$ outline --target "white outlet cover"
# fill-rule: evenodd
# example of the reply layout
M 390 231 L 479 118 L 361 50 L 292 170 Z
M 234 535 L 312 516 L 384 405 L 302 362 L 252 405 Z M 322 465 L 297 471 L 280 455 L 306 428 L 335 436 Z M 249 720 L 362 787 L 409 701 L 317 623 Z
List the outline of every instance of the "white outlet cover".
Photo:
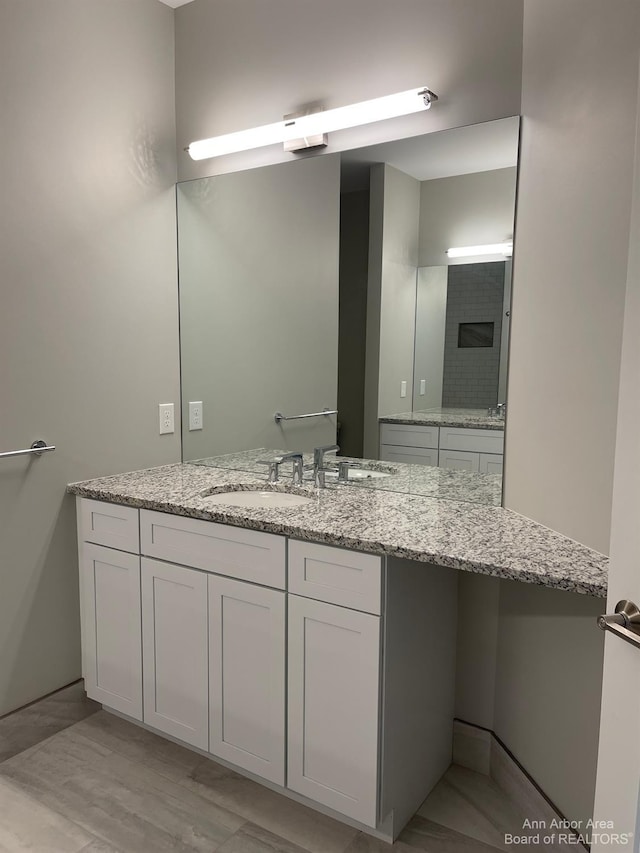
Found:
M 189 403 L 189 431 L 202 430 L 203 428 L 203 405 L 202 401 L 193 401 Z
M 159 404 L 159 434 L 169 434 L 175 432 L 174 407 L 174 403 L 166 403 L 164 404 Z
M 407 393 L 407 381 L 403 380 L 402 382 L 401 380 L 401 386 L 400 397 L 402 398 L 406 397 Z

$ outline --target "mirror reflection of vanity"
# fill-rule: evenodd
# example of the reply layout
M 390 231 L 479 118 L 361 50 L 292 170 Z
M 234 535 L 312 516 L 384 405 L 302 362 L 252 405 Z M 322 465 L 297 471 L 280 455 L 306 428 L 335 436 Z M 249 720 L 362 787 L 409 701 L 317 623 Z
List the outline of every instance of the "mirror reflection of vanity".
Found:
M 402 485 L 397 476 L 375 477 L 366 486 L 417 490 L 447 496 L 447 478 L 466 476 L 479 500 L 500 503 L 500 477 L 495 450 L 505 424 L 495 407 L 505 402 L 510 293 L 510 260 L 503 255 L 450 259 L 447 248 L 512 241 L 519 121 L 513 118 L 421 136 L 342 153 L 302 157 L 287 163 L 178 184 L 183 446 L 184 461 L 227 455 L 213 464 L 255 468 L 259 453 L 240 459 L 241 452 L 256 448 L 311 451 L 318 445 L 340 444 L 342 456 L 379 460 L 379 473 L 404 472 Z M 461 436 L 465 445 L 477 438 L 485 450 L 455 450 Z M 406 454 L 410 432 L 418 436 L 417 453 Z M 190 410 L 192 402 L 201 405 L 202 429 Z M 428 475 L 434 483 L 419 486 Z

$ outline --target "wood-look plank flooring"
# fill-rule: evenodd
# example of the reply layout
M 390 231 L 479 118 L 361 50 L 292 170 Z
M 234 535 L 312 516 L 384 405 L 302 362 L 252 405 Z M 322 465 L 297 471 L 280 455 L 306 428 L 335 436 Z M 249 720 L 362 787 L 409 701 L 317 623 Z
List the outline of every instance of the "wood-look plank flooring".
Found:
M 453 765 L 394 844 L 386 844 L 267 789 L 226 768 L 106 712 L 84 698 L 81 686 L 76 685 L 0 721 L 0 851 L 6 853 L 153 853 L 197 851 L 204 853 L 407 853 L 483 853 L 517 849 L 504 844 L 505 833 L 521 831 L 524 817 L 488 777 Z

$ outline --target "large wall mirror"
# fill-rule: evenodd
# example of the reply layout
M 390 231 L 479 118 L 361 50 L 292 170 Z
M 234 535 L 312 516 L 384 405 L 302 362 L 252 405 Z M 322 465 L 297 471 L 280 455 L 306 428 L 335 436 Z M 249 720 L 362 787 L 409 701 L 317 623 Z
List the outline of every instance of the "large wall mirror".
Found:
M 339 444 L 341 456 L 366 460 L 358 485 L 412 491 L 450 498 L 500 504 L 512 262 L 504 253 L 450 259 L 446 249 L 512 242 L 520 119 L 515 117 L 335 154 L 302 157 L 291 162 L 181 183 L 177 188 L 181 341 L 183 460 L 259 470 L 255 462 L 269 452 L 298 450 L 309 452 L 319 445 Z

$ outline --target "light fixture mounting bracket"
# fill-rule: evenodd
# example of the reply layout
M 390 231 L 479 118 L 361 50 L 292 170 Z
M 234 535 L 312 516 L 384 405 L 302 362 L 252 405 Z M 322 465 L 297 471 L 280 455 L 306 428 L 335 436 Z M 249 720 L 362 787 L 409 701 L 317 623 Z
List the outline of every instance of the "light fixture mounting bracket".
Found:
M 294 139 L 284 140 L 283 145 L 284 151 L 292 153 L 317 148 L 326 147 L 328 143 L 328 135 L 324 133 L 305 137 L 304 136 Z M 297 112 L 287 114 L 282 117 L 286 126 L 295 125 L 295 119 L 304 116 L 318 113 L 323 111 L 323 106 L 316 103 L 307 105 L 301 108 Z

